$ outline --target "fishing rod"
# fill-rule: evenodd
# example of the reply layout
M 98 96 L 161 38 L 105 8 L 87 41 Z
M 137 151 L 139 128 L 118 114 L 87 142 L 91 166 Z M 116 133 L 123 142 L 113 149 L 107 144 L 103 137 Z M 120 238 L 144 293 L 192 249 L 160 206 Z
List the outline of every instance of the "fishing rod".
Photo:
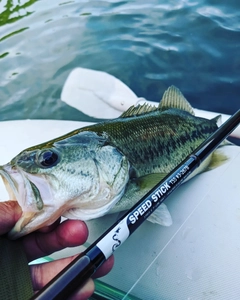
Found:
M 152 189 L 126 213 L 107 230 L 81 254 L 66 267 L 43 288 L 30 299 L 44 300 L 48 300 L 52 299 L 56 300 L 65 299 L 73 293 L 78 288 L 86 282 L 96 271 L 113 253 L 149 216 L 194 170 L 199 166 L 240 123 L 240 109 L 221 126 L 195 150 L 171 172 Z

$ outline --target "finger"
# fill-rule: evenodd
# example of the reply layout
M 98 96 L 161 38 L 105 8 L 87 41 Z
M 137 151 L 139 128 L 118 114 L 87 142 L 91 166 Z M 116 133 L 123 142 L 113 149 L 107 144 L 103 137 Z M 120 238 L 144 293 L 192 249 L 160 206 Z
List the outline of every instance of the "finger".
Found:
M 93 277 L 94 278 L 96 278 L 104 276 L 108 273 L 110 272 L 113 267 L 114 263 L 114 256 L 112 255 L 111 257 L 106 260 L 103 264 L 96 272 Z
M 87 280 L 87 282 L 72 295 L 71 294 L 68 298 L 68 300 L 85 300 L 89 299 L 89 297 L 93 294 L 95 287 L 94 282 L 91 278 Z
M 11 230 L 14 226 L 18 219 L 21 217 L 22 213 L 21 207 L 19 206 L 17 201 L 8 201 L 4 202 L 0 202 L 0 235 L 4 234 Z
M 23 238 L 23 244 L 29 261 L 30 261 L 36 258 L 48 255 L 54 252 L 62 249 L 68 247 L 72 247 L 81 245 L 87 240 L 88 234 L 88 229 L 86 225 L 83 221 L 77 220 L 66 220 L 57 227 L 52 231 L 47 233 L 35 232 L 28 235 Z
M 59 218 L 52 224 L 48 226 L 43 227 L 37 230 L 39 232 L 46 233 L 52 231 L 59 225 L 61 221 L 61 217 Z
M 42 288 L 52 279 L 65 267 L 74 259 L 78 256 L 77 255 L 61 259 L 51 262 L 43 264 L 35 265 L 31 265 L 30 268 L 33 285 L 33 289 L 36 291 Z M 75 293 L 70 298 L 71 300 L 80 299 L 88 299 L 94 290 L 94 285 L 91 279 L 87 284 L 82 287 Z M 114 261 L 114 257 L 112 255 L 99 269 L 95 274 L 94 278 L 105 275 L 112 269 Z
M 40 290 L 42 288 L 52 279 L 65 267 L 73 260 L 73 257 L 67 257 L 69 258 L 65 258 L 50 262 L 41 264 L 33 265 L 30 266 L 30 269 L 33 287 L 34 291 Z
M 41 289 L 51 280 L 65 267 L 77 256 L 73 256 L 71 257 L 62 259 L 47 263 L 38 265 L 30 266 L 30 270 L 32 279 L 33 287 L 34 291 L 37 291 Z M 70 298 L 71 300 L 76 299 L 87 299 L 90 297 L 94 290 L 94 284 L 93 282 L 90 278 L 83 287 L 79 288 Z

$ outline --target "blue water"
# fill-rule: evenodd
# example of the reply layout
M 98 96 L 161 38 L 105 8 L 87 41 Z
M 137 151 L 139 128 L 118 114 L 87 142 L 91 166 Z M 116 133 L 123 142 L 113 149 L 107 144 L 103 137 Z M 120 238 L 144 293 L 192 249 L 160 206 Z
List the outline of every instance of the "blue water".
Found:
M 165 89 L 173 83 L 181 90 L 192 105 L 197 108 L 232 114 L 240 107 L 240 1 L 211 0 L 205 1 L 184 0 L 180 1 L 151 0 L 119 1 L 58 1 L 54 0 L 30 1 L 10 1 L 2 0 L 0 4 L 0 120 L 35 118 L 90 120 L 87 116 L 61 102 L 60 95 L 63 84 L 72 69 L 79 66 L 108 72 L 123 81 L 139 96 L 155 101 L 159 101 Z

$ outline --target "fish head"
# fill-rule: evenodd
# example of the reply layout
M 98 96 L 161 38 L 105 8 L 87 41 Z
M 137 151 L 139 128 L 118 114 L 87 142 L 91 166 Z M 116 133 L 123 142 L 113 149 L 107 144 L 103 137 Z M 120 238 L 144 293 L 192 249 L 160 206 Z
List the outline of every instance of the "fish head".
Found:
M 94 132 L 78 132 L 78 133 L 67 136 L 36 146 L 27 149 L 23 151 L 14 158 L 7 164 L 0 167 L 0 173 L 7 189 L 11 200 L 17 200 L 23 211 L 22 216 L 18 221 L 10 232 L 9 237 L 14 239 L 29 233 L 44 226 L 50 225 L 62 215 L 72 218 L 87 220 L 103 215 L 118 201 L 123 193 L 129 177 L 129 164 L 125 156 L 120 153 L 117 149 L 111 146 L 106 143 L 106 138 L 98 135 Z

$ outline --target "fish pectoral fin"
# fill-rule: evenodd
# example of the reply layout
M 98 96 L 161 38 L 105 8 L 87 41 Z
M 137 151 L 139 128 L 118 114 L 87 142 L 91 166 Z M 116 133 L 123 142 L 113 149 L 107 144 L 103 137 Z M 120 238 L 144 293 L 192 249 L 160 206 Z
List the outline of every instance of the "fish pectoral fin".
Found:
M 137 184 L 141 190 L 144 189 L 150 189 L 154 187 L 157 184 L 163 179 L 167 176 L 167 173 L 153 173 L 151 174 L 145 175 L 138 178 L 137 179 Z
M 24 227 L 31 221 L 36 213 L 37 212 L 24 212 L 21 217 L 17 222 L 15 225 L 8 234 L 8 236 L 10 239 L 14 239 L 18 237 L 20 232 L 21 232 Z
M 227 162 L 229 158 L 223 153 L 222 153 L 220 149 L 216 149 L 218 150 L 215 150 L 212 154 L 210 162 L 205 171 L 211 170 L 216 168 L 220 166 L 226 162 Z
M 167 207 L 163 202 L 162 204 L 146 219 L 152 223 L 156 223 L 163 226 L 168 226 L 172 225 L 172 219 L 169 211 Z M 137 179 L 139 188 L 142 190 L 143 189 L 151 189 L 167 176 L 167 173 L 152 173 L 154 174 L 149 174 L 141 177 Z
M 212 170 L 220 166 L 226 162 L 227 162 L 229 158 L 223 153 L 221 151 L 222 148 L 216 150 L 204 160 L 200 166 L 191 173 L 184 181 L 184 183 L 186 182 L 198 174 Z
M 168 226 L 172 225 L 172 218 L 169 211 L 167 207 L 163 202 L 162 204 L 146 219 L 152 223 L 156 223 L 163 226 Z
M 224 139 L 226 140 L 223 140 L 219 146 L 218 145 L 217 149 L 221 148 L 225 146 L 236 146 L 236 144 L 233 144 L 235 143 L 228 141 L 230 140 Z

